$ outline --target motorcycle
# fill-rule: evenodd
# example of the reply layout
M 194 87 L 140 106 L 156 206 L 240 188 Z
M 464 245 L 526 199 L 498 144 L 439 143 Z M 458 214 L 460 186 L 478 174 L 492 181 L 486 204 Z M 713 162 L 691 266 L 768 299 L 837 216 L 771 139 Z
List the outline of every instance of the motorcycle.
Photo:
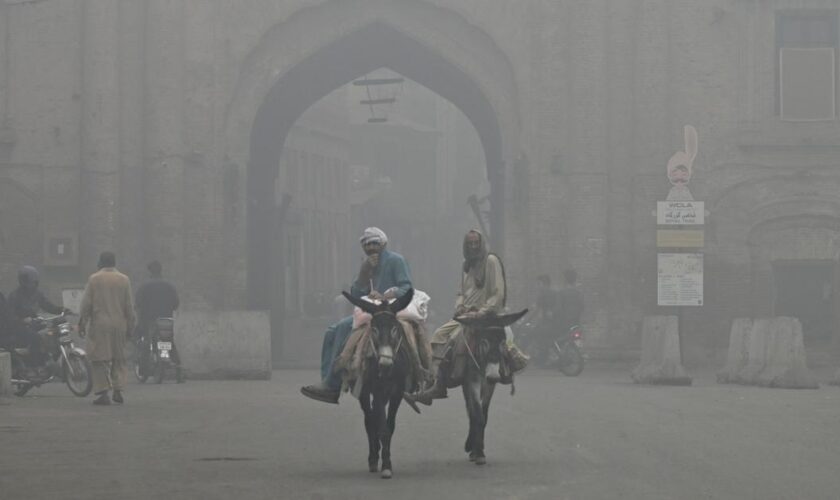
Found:
M 174 342 L 174 318 L 158 318 L 149 330 L 138 342 L 138 354 L 135 366 L 135 376 L 139 382 L 144 383 L 153 373 L 156 383 L 161 384 L 164 380 L 167 372 L 170 368 L 174 368 L 177 383 L 183 383 L 185 378 Z
M 12 363 L 12 384 L 16 387 L 15 396 L 23 397 L 32 387 L 38 387 L 57 378 L 62 379 L 73 394 L 79 397 L 86 397 L 92 391 L 92 368 L 84 350 L 75 346 L 71 335 L 73 330 L 65 315 L 61 315 L 49 318 L 38 317 L 33 319 L 33 325 L 40 339 L 45 362 L 38 364 L 33 361 L 29 348 L 15 348 L 10 351 Z
M 582 330 L 580 325 L 574 325 L 564 334 L 554 339 L 548 350 L 540 346 L 541 335 L 540 327 L 531 323 L 526 323 L 520 332 L 519 341 L 524 351 L 535 355 L 535 359 L 543 361 L 544 366 L 551 367 L 556 367 L 566 376 L 577 376 L 583 371 L 585 360 L 582 351 Z

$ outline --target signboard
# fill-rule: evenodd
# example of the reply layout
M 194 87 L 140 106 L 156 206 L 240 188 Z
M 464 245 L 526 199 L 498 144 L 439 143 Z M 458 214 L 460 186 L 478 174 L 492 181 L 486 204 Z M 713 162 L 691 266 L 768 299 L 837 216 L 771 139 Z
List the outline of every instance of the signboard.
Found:
M 657 225 L 703 225 L 705 213 L 704 201 L 661 201 L 657 202 Z
M 658 306 L 703 306 L 703 254 L 695 253 L 658 253 Z
M 81 303 L 84 293 L 84 288 L 70 288 L 62 290 L 62 301 L 64 307 L 71 310 L 74 314 L 78 315 L 81 309 Z
M 661 229 L 657 231 L 657 247 L 662 248 L 702 248 L 704 245 L 704 232 L 702 229 L 698 230 L 677 230 Z

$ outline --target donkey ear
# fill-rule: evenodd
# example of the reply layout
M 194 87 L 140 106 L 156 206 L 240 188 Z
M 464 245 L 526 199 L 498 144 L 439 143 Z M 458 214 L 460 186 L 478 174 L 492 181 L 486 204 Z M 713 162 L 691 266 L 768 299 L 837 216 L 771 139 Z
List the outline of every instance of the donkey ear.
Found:
M 354 297 L 345 291 L 342 291 L 342 294 L 349 302 L 358 307 L 363 311 L 369 314 L 375 313 L 378 309 L 376 305 L 372 303 L 359 298 Z
M 528 311 L 528 309 L 525 309 L 519 312 L 506 315 L 498 316 L 495 319 L 493 326 L 502 327 L 506 327 L 514 323 L 523 317 Z
M 519 312 L 505 315 L 494 315 L 482 316 L 475 318 L 453 318 L 458 322 L 464 325 L 476 328 L 501 328 L 506 327 L 514 323 L 523 317 L 529 310 L 525 309 Z
M 414 292 L 414 288 L 409 288 L 402 296 L 389 305 L 391 312 L 395 314 L 400 311 L 406 308 L 411 302 L 413 298 Z

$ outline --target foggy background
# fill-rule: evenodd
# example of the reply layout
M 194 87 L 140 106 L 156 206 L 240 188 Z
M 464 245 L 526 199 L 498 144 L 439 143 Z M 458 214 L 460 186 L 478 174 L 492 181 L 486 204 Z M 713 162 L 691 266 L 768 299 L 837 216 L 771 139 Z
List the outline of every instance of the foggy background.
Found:
M 146 264 L 157 259 L 182 298 L 174 329 L 189 383 L 127 384 L 125 407 L 95 408 L 56 382 L 35 388 L 24 398 L 0 398 L 0 498 L 428 498 L 829 498 L 839 498 L 837 417 L 840 377 L 840 1 L 817 0 L 0 0 L 0 291 L 9 296 L 25 263 L 39 267 L 41 289 L 53 300 L 84 287 L 101 251 L 112 250 L 135 289 L 147 279 Z M 497 389 L 487 429 L 488 467 L 476 468 L 462 453 L 467 421 L 460 389 L 417 415 L 402 406 L 394 442 L 395 479 L 386 483 L 367 473 L 362 415 L 349 394 L 333 407 L 302 397 L 300 387 L 315 382 L 325 329 L 348 311 L 339 291 L 349 288 L 363 258 L 358 239 L 366 226 L 380 226 L 410 265 L 415 287 L 432 296 L 428 333 L 452 316 L 461 275 L 463 233 L 483 225 L 506 268 L 509 311 L 534 305 L 536 277 L 547 274 L 558 289 L 565 269 L 576 269 L 585 304 L 581 327 L 586 368 L 578 377 L 531 365 L 516 380 L 516 397 L 504 386 Z
M 44 289 L 57 299 L 62 289 L 81 287 L 101 250 L 116 249 L 120 268 L 140 283 L 148 260 L 159 259 L 191 311 L 265 310 L 270 316 L 274 363 L 316 358 L 318 339 L 338 291 L 352 279 L 359 262 L 358 234 L 365 226 L 379 225 L 391 236 L 391 248 L 407 256 L 418 287 L 431 293 L 435 314 L 448 317 L 456 287 L 462 233 L 479 223 L 466 201 L 476 195 L 495 250 L 505 258 L 512 308 L 531 304 L 537 275 L 549 274 L 557 287 L 564 269 L 577 269 L 586 302 L 584 324 L 591 354 L 610 359 L 637 358 L 645 316 L 679 314 L 684 355 L 690 364 L 722 364 L 734 318 L 788 315 L 800 318 L 809 358 L 826 363 L 838 345 L 840 262 L 837 88 L 838 21 L 833 0 L 754 2 L 537 2 L 436 1 L 282 2 L 106 2 L 10 1 L 0 5 L 0 289 L 11 291 L 19 265 L 30 263 L 42 268 Z M 656 204 L 669 196 L 668 160 L 684 148 L 684 126 L 694 126 L 700 139 L 688 189 L 708 214 L 702 231 L 702 246 L 669 248 L 657 243 Z M 662 306 L 657 253 L 676 252 L 703 254 L 702 306 Z M 404 79 L 387 85 L 353 85 L 365 79 Z M 371 106 L 360 101 L 394 100 Z

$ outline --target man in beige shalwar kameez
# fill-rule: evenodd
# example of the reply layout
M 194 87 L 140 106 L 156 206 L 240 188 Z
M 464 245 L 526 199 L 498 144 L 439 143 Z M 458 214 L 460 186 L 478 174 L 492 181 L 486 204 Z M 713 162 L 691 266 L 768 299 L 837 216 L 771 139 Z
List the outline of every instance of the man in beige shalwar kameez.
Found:
M 503 265 L 499 257 L 488 252 L 485 238 L 479 231 L 473 230 L 466 234 L 463 245 L 464 262 L 462 272 L 461 288 L 456 300 L 455 317 L 477 317 L 500 314 L 504 311 L 506 296 L 506 286 Z M 416 401 L 426 405 L 431 405 L 433 399 L 447 398 L 446 381 L 449 377 L 452 361 L 451 349 L 454 341 L 463 330 L 463 325 L 453 319 L 441 326 L 434 334 L 431 339 L 436 375 L 435 384 L 427 390 L 414 394 L 405 394 L 406 399 L 410 402 Z
M 127 337 L 134 328 L 136 320 L 129 278 L 116 270 L 116 258 L 112 252 L 102 252 L 99 261 L 99 271 L 90 276 L 82 299 L 79 324 L 80 335 L 87 336 L 87 345 L 88 357 L 92 364 L 93 391 L 97 397 L 93 404 L 102 405 L 110 404 L 108 391 L 113 389 L 113 402 L 123 403 L 122 391 L 127 379 L 127 374 L 124 347 Z

